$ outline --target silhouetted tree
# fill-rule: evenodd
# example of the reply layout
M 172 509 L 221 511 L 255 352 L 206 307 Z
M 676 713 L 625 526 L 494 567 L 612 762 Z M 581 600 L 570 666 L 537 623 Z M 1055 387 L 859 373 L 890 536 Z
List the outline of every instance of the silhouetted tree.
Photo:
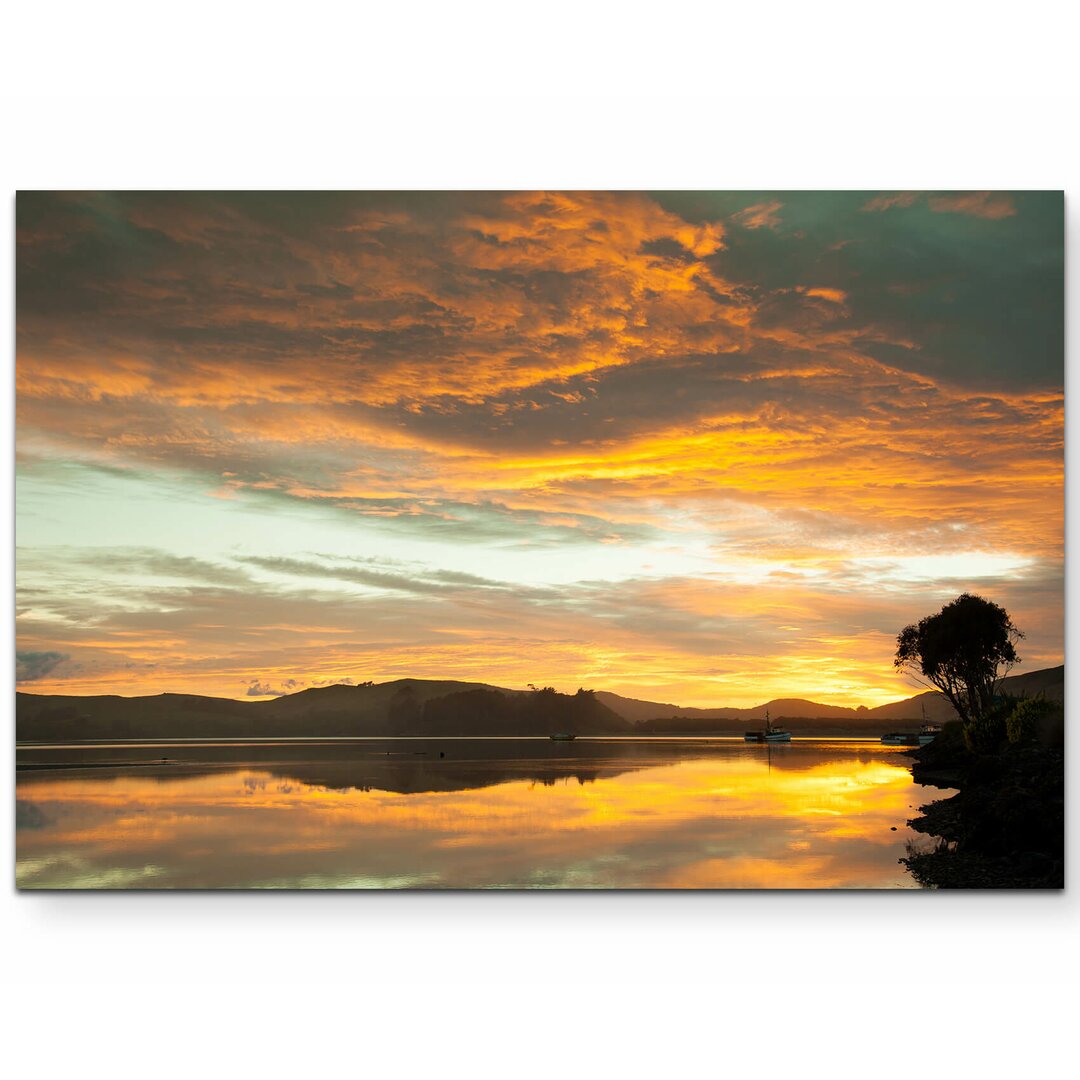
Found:
M 992 711 L 998 681 L 1019 659 L 1014 644 L 1025 636 L 1012 622 L 1005 609 L 981 597 L 965 593 L 943 607 L 941 611 L 903 629 L 898 636 L 895 667 L 916 672 L 945 694 L 967 727 Z

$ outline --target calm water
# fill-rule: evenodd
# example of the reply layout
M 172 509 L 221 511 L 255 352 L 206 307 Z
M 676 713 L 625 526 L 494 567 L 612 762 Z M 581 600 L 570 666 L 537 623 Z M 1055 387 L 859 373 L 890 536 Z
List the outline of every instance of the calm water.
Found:
M 353 740 L 133 743 L 17 749 L 17 885 L 22 888 L 473 888 L 911 888 L 917 886 L 898 862 L 908 841 L 927 842 L 904 825 L 917 807 L 943 794 L 913 783 L 903 754 L 871 742 L 810 740 L 769 747 L 733 741 L 580 739 L 572 744 L 514 738 L 510 740 Z

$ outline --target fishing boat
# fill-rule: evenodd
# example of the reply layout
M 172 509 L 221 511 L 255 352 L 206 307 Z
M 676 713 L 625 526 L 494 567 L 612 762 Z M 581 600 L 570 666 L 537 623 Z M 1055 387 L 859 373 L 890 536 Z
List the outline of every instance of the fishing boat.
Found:
M 576 735 L 568 733 L 554 733 L 549 736 L 550 739 L 554 741 L 573 741 L 576 737 Z
M 781 726 L 772 724 L 770 720 L 768 710 L 766 710 L 764 729 L 744 732 L 744 741 L 749 742 L 768 743 L 791 742 L 791 733 Z
M 883 745 L 904 746 L 915 746 L 920 745 L 920 737 L 918 733 L 894 732 L 882 735 L 880 740 Z
M 927 721 L 924 704 L 923 709 L 923 724 L 918 732 L 894 732 L 881 736 L 881 742 L 886 745 L 925 746 L 932 742 L 941 730 L 941 726 Z
M 893 732 L 882 736 L 880 742 L 885 745 L 918 746 L 925 746 L 933 741 L 941 729 L 928 724 L 918 732 Z

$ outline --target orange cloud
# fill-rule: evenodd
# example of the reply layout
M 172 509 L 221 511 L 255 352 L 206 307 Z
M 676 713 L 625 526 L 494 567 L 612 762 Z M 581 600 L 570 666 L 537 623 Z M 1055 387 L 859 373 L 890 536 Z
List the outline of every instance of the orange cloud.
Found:
M 777 200 L 752 205 L 732 215 L 732 220 L 744 228 L 749 229 L 769 228 L 774 230 L 780 223 L 779 211 L 783 208 L 783 204 Z
M 913 205 L 918 196 L 916 192 L 899 192 L 901 193 L 879 195 L 867 201 L 862 207 L 863 212 L 883 211 L 896 207 L 907 208 Z
M 1013 216 L 1017 213 L 1014 203 L 1008 194 L 984 191 L 980 192 L 960 193 L 928 197 L 928 203 L 932 211 L 943 213 L 958 213 L 991 220 L 998 220 Z
M 799 291 L 810 297 L 816 297 L 827 300 L 833 303 L 843 305 L 847 299 L 847 293 L 841 289 L 818 286 L 816 287 L 800 287 Z

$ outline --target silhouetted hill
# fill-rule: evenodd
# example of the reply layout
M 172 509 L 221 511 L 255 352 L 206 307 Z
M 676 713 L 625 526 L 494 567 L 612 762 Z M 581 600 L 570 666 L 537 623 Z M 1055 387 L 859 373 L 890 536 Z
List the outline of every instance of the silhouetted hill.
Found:
M 922 722 L 924 709 L 927 721 L 940 722 L 956 719 L 956 714 L 949 700 L 934 690 L 875 708 L 854 708 L 822 704 L 804 699 L 774 699 L 754 707 L 683 708 L 670 704 L 627 698 L 601 690 L 596 696 L 616 713 L 635 724 L 636 731 L 652 734 L 737 734 L 740 725 L 763 721 L 767 710 L 772 720 L 803 721 L 799 726 L 799 734 L 882 734 L 903 720 L 913 724 Z M 1017 696 L 1043 696 L 1053 700 L 1064 700 L 1064 666 L 1058 666 L 1006 678 L 1002 683 L 1003 692 Z
M 374 685 L 313 688 L 271 700 L 247 702 L 190 695 L 163 694 L 148 697 L 16 695 L 16 734 L 18 741 L 117 738 L 320 736 L 489 735 L 540 735 L 563 731 L 576 734 L 628 731 L 629 725 L 587 692 L 567 696 L 550 690 L 532 691 L 505 690 L 478 683 L 406 679 Z
M 738 722 L 764 720 L 766 710 L 773 719 L 781 716 L 792 717 L 848 719 L 868 715 L 871 710 L 823 704 L 800 698 L 788 698 L 774 699 L 753 707 L 731 707 L 697 708 L 626 698 L 616 694 L 600 691 L 596 696 L 618 714 L 634 722 L 662 719 L 681 718 L 704 722 L 714 720 Z
M 564 695 L 551 690 L 519 691 L 465 681 L 403 679 L 379 684 L 314 688 L 271 700 L 247 702 L 193 695 L 165 694 L 142 697 L 16 694 L 16 736 L 21 742 L 75 739 L 205 737 L 465 735 L 545 735 L 560 731 L 578 734 L 735 734 L 763 720 L 767 709 L 772 719 L 797 722 L 796 735 L 876 735 L 904 723 L 921 723 L 924 705 L 927 719 L 943 722 L 956 717 L 945 697 L 933 691 L 872 709 L 826 705 L 803 699 L 774 699 L 756 707 L 701 709 L 633 699 L 602 691 Z M 1002 687 L 1009 694 L 1064 700 L 1064 667 L 1060 666 L 1007 678 Z
M 580 690 L 574 695 L 562 695 L 549 688 L 534 692 L 513 694 L 491 689 L 475 689 L 430 699 L 425 703 L 420 716 L 420 730 L 425 734 L 450 735 L 465 731 L 483 735 L 516 732 L 551 735 L 560 732 L 575 734 L 605 734 L 629 730 L 630 725 L 598 700 L 592 691 Z
M 498 690 L 486 684 L 449 680 L 402 679 L 379 684 L 356 686 L 338 685 L 310 689 L 271 700 L 253 703 L 269 723 L 281 725 L 293 732 L 327 728 L 326 734 L 393 735 L 416 734 L 416 727 L 426 703 L 434 699 L 472 690 Z M 513 695 L 521 692 L 502 690 L 504 694 Z M 348 726 L 349 731 L 342 730 L 342 725 Z
M 870 717 L 886 719 L 921 719 L 923 706 L 928 720 L 939 723 L 957 719 L 957 715 L 945 696 L 935 691 L 928 691 L 903 701 L 891 703 L 869 710 Z M 1002 681 L 1002 693 L 1020 697 L 1032 697 L 1043 696 L 1049 700 L 1064 701 L 1064 665 L 1008 677 Z

